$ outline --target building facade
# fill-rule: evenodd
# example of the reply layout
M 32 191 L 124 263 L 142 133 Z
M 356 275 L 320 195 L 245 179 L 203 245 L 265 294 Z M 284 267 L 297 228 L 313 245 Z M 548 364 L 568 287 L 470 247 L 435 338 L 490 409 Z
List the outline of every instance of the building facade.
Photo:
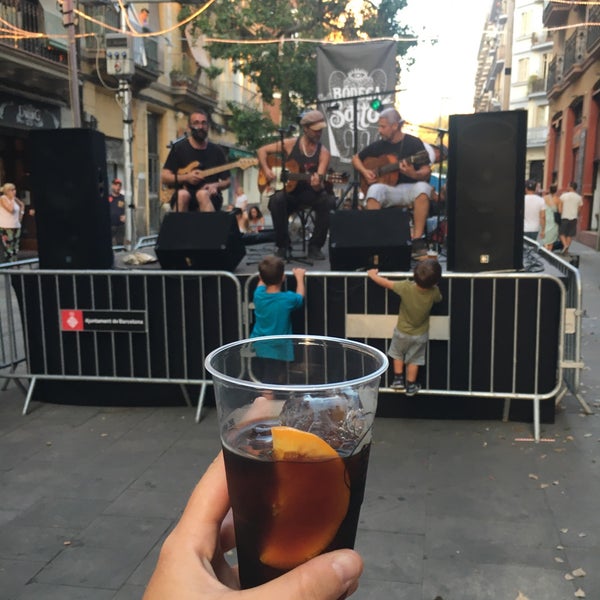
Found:
M 593 4 L 569 4 L 545 1 L 542 24 L 553 32 L 554 46 L 547 79 L 550 118 L 545 177 L 546 184 L 556 183 L 560 190 L 564 190 L 570 181 L 576 181 L 584 200 L 584 204 L 579 221 L 578 240 L 587 245 L 600 249 L 598 234 L 600 206 L 598 181 L 600 157 L 600 6 Z
M 37 128 L 57 129 L 73 127 L 77 122 L 72 111 L 74 86 L 79 94 L 81 126 L 96 129 L 105 135 L 109 179 L 121 177 L 134 205 L 134 239 L 158 232 L 161 217 L 160 194 L 160 171 L 172 141 L 184 135 L 188 114 L 201 107 L 211 115 L 210 139 L 221 145 L 233 162 L 245 152 L 237 147 L 235 137 L 228 127 L 228 100 L 262 111 L 262 100 L 254 87 L 237 74 L 226 61 L 213 61 L 203 48 L 201 37 L 193 37 L 187 28 L 177 27 L 180 7 L 174 3 L 144 3 L 129 5 L 124 15 L 116 3 L 79 3 L 75 13 L 76 56 L 73 55 L 58 3 L 48 0 L 0 0 L 0 16 L 14 37 L 3 36 L 0 41 L 0 182 L 15 181 L 21 198 L 34 207 L 35 199 L 30 197 L 29 170 L 27 159 L 28 133 Z M 116 76 L 107 69 L 107 38 L 123 36 L 133 57 L 130 76 Z M 256 170 L 232 171 L 231 195 L 237 183 L 249 190 L 256 190 Z M 70 67 L 70 59 L 76 66 L 76 75 Z M 131 156 L 130 168 L 126 164 L 126 156 Z

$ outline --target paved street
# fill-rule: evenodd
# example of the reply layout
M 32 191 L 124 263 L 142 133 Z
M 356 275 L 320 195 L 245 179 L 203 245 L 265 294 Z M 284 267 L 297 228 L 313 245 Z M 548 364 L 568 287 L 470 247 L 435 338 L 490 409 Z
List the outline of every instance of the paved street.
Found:
M 553 423 L 542 425 L 543 443 L 532 444 L 530 423 L 377 418 L 365 503 L 362 510 L 357 548 L 365 559 L 365 571 L 355 599 L 452 600 L 566 600 L 577 597 L 600 598 L 600 533 L 597 522 L 600 487 L 600 253 L 574 243 L 572 251 L 579 254 L 584 289 L 583 358 L 586 364 L 581 394 L 596 413 L 585 417 L 577 400 L 567 393 Z M 210 407 L 200 425 L 194 422 L 194 410 L 187 407 L 93 407 L 34 402 L 30 416 L 22 417 L 23 394 L 12 381 L 6 391 L 0 391 L 0 600 L 139 600 L 154 566 L 161 542 L 178 517 L 192 487 L 219 449 L 215 411 Z

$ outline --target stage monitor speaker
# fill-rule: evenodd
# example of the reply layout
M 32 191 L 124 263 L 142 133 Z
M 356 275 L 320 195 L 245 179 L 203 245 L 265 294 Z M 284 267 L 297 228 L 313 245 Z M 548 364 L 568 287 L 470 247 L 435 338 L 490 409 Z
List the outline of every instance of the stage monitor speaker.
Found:
M 246 253 L 243 239 L 238 227 L 235 215 L 225 212 L 204 213 L 200 212 L 171 212 L 166 215 L 161 226 L 156 246 L 156 254 L 163 269 L 227 270 L 233 271 Z
M 520 270 L 523 266 L 523 221 L 527 112 L 523 110 L 451 116 L 449 120 L 449 146 L 447 188 L 447 265 L 449 271 L 477 272 L 481 271 Z
M 33 130 L 29 135 L 30 179 L 32 200 L 35 211 L 40 269 L 110 269 L 113 265 L 113 257 L 108 194 L 105 137 L 98 131 L 86 129 Z
M 399 207 L 379 210 L 341 210 L 331 214 L 330 221 L 330 232 L 329 253 L 331 270 L 343 271 L 364 270 L 374 267 L 384 271 L 408 271 L 410 267 L 411 250 L 410 241 L 410 214 Z

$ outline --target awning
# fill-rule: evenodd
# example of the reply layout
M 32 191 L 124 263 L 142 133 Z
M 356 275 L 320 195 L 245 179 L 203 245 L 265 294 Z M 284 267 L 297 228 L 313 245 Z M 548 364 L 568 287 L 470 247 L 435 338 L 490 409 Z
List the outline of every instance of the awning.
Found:
M 48 41 L 50 45 L 58 49 L 66 51 L 68 47 L 66 35 L 66 30 L 63 25 L 62 14 L 59 12 L 56 0 L 39 0 L 39 1 L 44 13 L 45 31 L 48 37 Z

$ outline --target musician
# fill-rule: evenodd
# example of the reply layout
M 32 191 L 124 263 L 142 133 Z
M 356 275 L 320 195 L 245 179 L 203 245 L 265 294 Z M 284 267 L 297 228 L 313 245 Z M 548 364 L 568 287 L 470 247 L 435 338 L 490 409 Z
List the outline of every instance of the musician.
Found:
M 416 258 L 427 253 L 427 245 L 424 236 L 432 186 L 428 183 L 431 173 L 429 157 L 422 141 L 418 138 L 402 131 L 403 120 L 397 110 L 389 108 L 381 112 L 378 123 L 378 129 L 381 139 L 370 144 L 352 158 L 352 163 L 368 186 L 365 195 L 367 209 L 378 209 L 392 207 L 413 207 L 413 256 Z M 369 163 L 377 162 L 371 159 L 387 158 L 397 166 L 385 176 L 391 180 L 386 183 L 379 182 L 378 174 L 374 168 L 369 168 Z
M 288 216 L 302 207 L 311 207 L 315 213 L 315 227 L 308 248 L 308 257 L 314 260 L 321 260 L 325 258 L 321 249 L 326 240 L 329 226 L 329 209 L 335 205 L 335 198 L 327 192 L 324 186 L 324 179 L 329 165 L 330 153 L 320 142 L 322 131 L 326 126 L 325 118 L 320 111 L 312 110 L 305 113 L 300 120 L 302 132 L 298 138 L 291 137 L 283 140 L 283 154 L 285 161 L 285 168 L 291 171 L 310 175 L 307 179 L 294 181 L 294 187 L 290 192 L 285 189 L 276 192 L 270 197 L 268 206 L 271 213 L 275 235 L 275 240 L 277 248 L 276 255 L 282 258 L 287 258 L 290 242 L 288 228 Z M 262 171 L 267 182 L 275 181 L 276 176 L 269 164 L 269 156 L 282 156 L 281 141 L 265 145 L 258 149 L 257 155 Z
M 171 199 L 171 207 L 176 210 L 184 212 L 189 211 L 212 212 L 220 210 L 223 203 L 222 191 L 230 186 L 230 172 L 226 170 L 203 178 L 201 171 L 221 166 L 226 164 L 226 157 L 219 146 L 208 141 L 209 117 L 205 110 L 199 109 L 190 114 L 188 121 L 188 125 L 191 135 L 175 143 L 171 149 L 161 172 L 161 182 L 170 187 L 177 188 Z

